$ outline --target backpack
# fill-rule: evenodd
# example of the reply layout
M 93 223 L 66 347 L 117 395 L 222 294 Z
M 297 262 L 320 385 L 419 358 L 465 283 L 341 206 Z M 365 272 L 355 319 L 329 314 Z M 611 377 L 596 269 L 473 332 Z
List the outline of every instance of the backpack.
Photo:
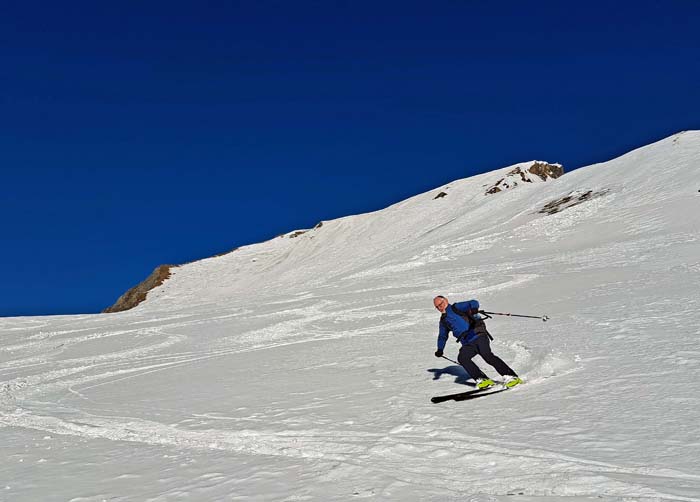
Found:
M 453 311 L 469 323 L 469 330 L 472 330 L 478 335 L 486 334 L 491 341 L 495 338 L 493 338 L 486 328 L 485 324 L 484 319 L 474 319 L 472 316 L 475 314 L 479 313 L 479 311 L 474 309 L 470 309 L 469 311 L 465 311 L 458 309 L 453 303 L 451 306 Z M 487 318 L 491 318 L 487 314 L 483 314 Z

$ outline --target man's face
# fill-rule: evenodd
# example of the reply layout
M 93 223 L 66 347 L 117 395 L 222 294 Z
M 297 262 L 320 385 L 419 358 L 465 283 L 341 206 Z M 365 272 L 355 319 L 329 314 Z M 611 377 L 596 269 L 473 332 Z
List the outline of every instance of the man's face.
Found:
M 434 304 L 435 308 L 439 310 L 441 313 L 445 313 L 446 308 L 448 305 L 448 300 L 445 298 L 440 297 L 436 297 L 434 300 Z

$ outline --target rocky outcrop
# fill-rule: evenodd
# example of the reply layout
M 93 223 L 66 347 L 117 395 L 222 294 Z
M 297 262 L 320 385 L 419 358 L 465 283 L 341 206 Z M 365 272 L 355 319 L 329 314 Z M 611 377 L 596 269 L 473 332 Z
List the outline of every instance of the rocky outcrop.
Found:
M 610 190 L 605 189 L 597 191 L 590 190 L 584 191 L 574 191 L 565 196 L 550 202 L 543 206 L 538 212 L 542 214 L 555 214 L 565 209 L 578 205 L 595 198 L 601 197 L 607 194 Z
M 529 172 L 538 176 L 544 181 L 547 181 L 548 178 L 555 179 L 563 175 L 564 171 L 563 166 L 559 164 L 550 164 L 543 162 L 535 162 L 528 170 Z
M 505 190 L 514 188 L 523 183 L 530 183 L 555 179 L 564 174 L 563 166 L 559 164 L 551 164 L 544 162 L 534 161 L 528 167 L 519 166 L 507 173 L 505 177 L 499 180 L 484 193 L 487 195 L 494 194 Z
M 116 303 L 103 311 L 103 313 L 113 313 L 128 310 L 136 306 L 145 300 L 148 292 L 157 287 L 163 284 L 163 282 L 171 276 L 171 268 L 176 265 L 160 265 L 142 282 L 136 286 L 130 289 L 119 298 Z
M 317 230 L 323 227 L 323 221 L 318 222 L 311 230 L 306 229 L 304 230 L 298 230 L 288 233 L 278 235 L 277 238 L 282 238 L 286 237 L 292 239 L 296 238 L 309 232 L 313 230 Z
M 118 299 L 113 305 L 103 310 L 102 313 L 112 313 L 119 312 L 131 309 L 143 302 L 146 299 L 148 292 L 163 284 L 165 280 L 171 276 L 171 269 L 180 265 L 167 264 L 158 266 L 145 280 L 122 295 Z M 283 237 L 287 236 L 291 239 L 296 238 L 308 232 L 308 230 L 299 230 L 287 234 L 283 234 L 277 237 Z M 213 257 L 220 257 L 237 251 L 239 248 L 237 247 L 231 250 L 214 255 Z M 313 229 L 319 229 L 323 226 L 323 222 L 319 222 Z

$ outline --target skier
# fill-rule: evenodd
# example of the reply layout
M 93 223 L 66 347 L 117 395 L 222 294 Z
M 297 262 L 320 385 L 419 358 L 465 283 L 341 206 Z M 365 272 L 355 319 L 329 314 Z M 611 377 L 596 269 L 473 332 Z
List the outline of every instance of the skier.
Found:
M 487 330 L 482 316 L 479 312 L 479 304 L 477 300 L 473 300 L 451 304 L 446 297 L 440 295 L 435 297 L 433 301 L 435 308 L 441 312 L 437 342 L 437 350 L 434 355 L 439 358 L 443 356 L 443 351 L 451 331 L 461 345 L 458 358 L 459 363 L 464 367 L 471 377 L 476 380 L 477 388 L 484 389 L 495 385 L 494 381 L 484 374 L 480 368 L 471 359 L 478 354 L 503 377 L 503 383 L 508 389 L 523 382 L 508 365 L 491 351 L 490 342 L 491 336 Z

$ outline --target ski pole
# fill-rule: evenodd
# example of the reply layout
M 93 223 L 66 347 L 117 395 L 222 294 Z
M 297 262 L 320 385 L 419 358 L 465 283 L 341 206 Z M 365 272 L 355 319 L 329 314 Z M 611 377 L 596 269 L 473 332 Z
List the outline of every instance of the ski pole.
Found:
M 456 364 L 461 364 L 459 363 L 458 362 L 451 359 L 443 355 L 444 356 L 440 356 L 443 358 L 447 360 Z
M 482 313 L 489 315 L 498 315 L 505 316 L 518 317 L 529 318 L 540 319 L 544 322 L 546 322 L 549 318 L 547 315 L 539 316 L 523 315 L 507 313 L 499 313 L 495 312 L 479 311 Z

